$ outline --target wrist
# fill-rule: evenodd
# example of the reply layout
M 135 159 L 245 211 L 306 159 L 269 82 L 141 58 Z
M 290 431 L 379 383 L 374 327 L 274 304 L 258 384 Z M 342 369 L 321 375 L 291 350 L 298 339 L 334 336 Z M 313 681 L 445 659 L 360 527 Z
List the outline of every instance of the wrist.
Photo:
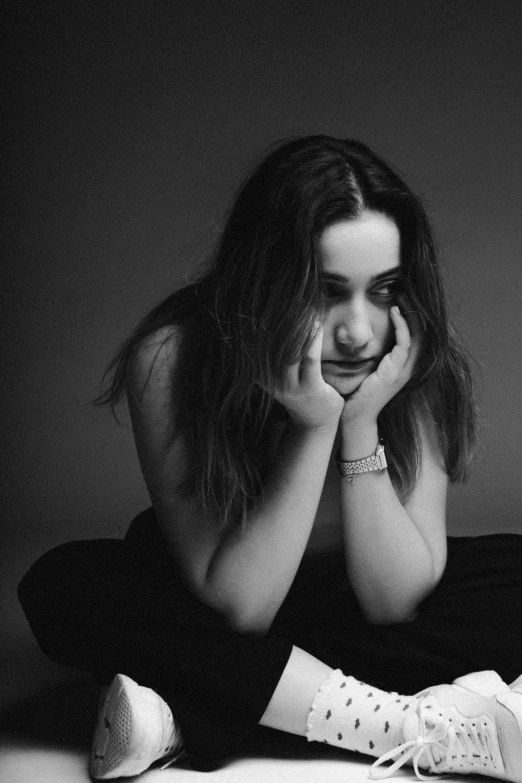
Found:
M 338 421 L 332 421 L 322 424 L 313 424 L 297 421 L 290 419 L 287 425 L 287 431 L 297 437 L 314 437 L 314 436 L 334 439 L 338 429 Z
M 341 458 L 339 452 L 336 455 L 336 462 L 338 471 L 343 478 L 352 483 L 357 475 L 364 473 L 383 470 L 387 468 L 387 463 L 384 448 L 384 443 L 379 441 L 374 454 L 368 456 L 368 457 L 357 460 L 346 461 Z
M 344 425 L 340 427 L 340 442 L 339 457 L 343 460 L 350 461 L 363 459 L 374 453 L 379 439 L 377 421 L 371 422 L 360 422 L 356 425 L 352 422 L 350 426 Z

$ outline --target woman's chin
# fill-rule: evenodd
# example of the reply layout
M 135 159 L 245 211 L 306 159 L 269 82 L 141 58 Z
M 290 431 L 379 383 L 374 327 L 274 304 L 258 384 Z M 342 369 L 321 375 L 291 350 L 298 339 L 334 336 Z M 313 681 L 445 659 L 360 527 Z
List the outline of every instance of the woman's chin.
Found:
M 343 398 L 348 398 L 354 394 L 361 385 L 364 380 L 364 377 L 359 376 L 351 378 L 342 378 L 330 376 L 324 377 L 325 382 L 332 386 Z

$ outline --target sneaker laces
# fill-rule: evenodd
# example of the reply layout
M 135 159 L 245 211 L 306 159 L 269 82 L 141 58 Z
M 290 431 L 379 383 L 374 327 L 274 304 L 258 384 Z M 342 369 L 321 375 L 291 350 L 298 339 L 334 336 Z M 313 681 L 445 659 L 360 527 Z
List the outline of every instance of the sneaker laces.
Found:
M 371 767 L 370 779 L 384 779 L 393 775 L 398 769 L 411 760 L 417 778 L 421 780 L 433 780 L 442 776 L 436 774 L 424 775 L 419 771 L 419 763 L 423 761 L 423 767 L 428 767 L 431 773 L 470 772 L 479 767 L 483 775 L 485 771 L 496 771 L 503 766 L 496 757 L 494 733 L 495 729 L 493 721 L 486 715 L 471 719 L 463 717 L 455 708 L 449 708 L 434 714 L 434 708 L 441 710 L 434 699 L 427 697 L 419 704 L 419 732 L 416 738 L 406 741 L 380 757 Z M 393 764 L 383 769 L 378 769 L 381 765 L 390 760 L 395 760 Z
M 159 768 L 161 772 L 166 769 L 176 762 L 185 758 L 186 757 L 186 753 L 183 747 L 179 751 L 174 754 L 168 761 Z
M 171 709 L 167 706 L 167 713 L 166 722 L 163 728 L 164 735 L 162 739 L 161 747 L 163 748 L 166 741 L 170 740 L 170 745 L 165 748 L 167 760 L 160 768 L 160 771 L 163 771 L 179 760 L 185 757 L 186 753 L 183 744 L 182 738 L 178 727 L 172 715 Z M 164 752 L 160 751 L 164 757 Z

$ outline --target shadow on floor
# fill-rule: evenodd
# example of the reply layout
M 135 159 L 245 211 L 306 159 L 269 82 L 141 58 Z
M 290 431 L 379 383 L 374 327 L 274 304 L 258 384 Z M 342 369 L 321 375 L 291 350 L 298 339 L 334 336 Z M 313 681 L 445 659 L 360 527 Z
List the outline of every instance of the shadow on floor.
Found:
M 96 717 L 98 698 L 97 690 L 90 680 L 82 679 L 55 684 L 24 698 L 0 713 L 0 727 L 3 735 L 36 744 L 51 744 L 59 748 L 76 749 L 83 749 L 89 746 Z

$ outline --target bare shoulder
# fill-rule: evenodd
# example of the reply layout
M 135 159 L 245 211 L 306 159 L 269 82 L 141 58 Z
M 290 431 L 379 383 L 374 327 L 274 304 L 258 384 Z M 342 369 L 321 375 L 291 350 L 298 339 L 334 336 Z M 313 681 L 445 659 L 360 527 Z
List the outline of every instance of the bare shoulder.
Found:
M 138 344 L 133 353 L 129 369 L 129 391 L 138 399 L 143 396 L 151 382 L 156 387 L 164 388 L 169 385 L 169 381 L 175 368 L 182 331 L 181 327 L 176 325 L 168 325 L 157 330 L 148 335 Z
M 177 326 L 165 326 L 145 337 L 135 349 L 130 363 L 127 384 L 127 398 L 133 426 L 136 443 L 141 460 L 150 468 L 150 461 L 161 454 L 172 442 L 175 416 L 175 402 L 172 387 L 172 382 L 178 361 L 179 347 L 182 334 L 181 328 Z

